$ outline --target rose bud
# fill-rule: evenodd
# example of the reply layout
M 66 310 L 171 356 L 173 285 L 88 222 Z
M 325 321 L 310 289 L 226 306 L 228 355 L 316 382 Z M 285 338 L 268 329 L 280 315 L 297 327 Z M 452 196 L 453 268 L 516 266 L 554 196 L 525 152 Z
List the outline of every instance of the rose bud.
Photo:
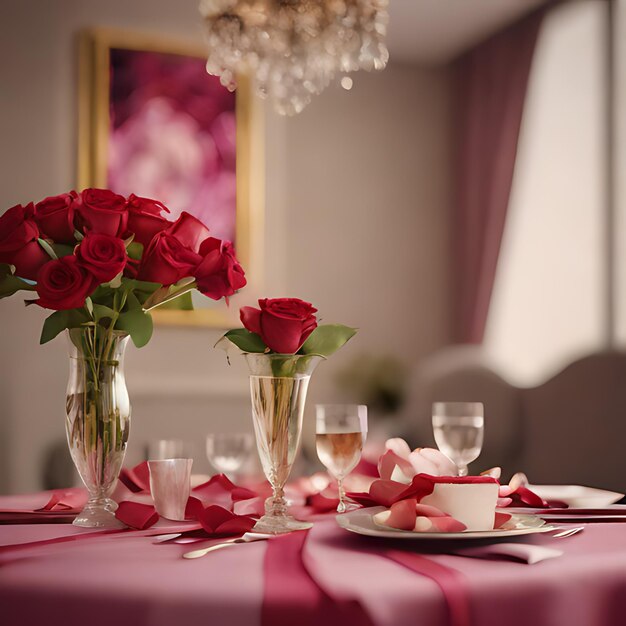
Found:
M 283 354 L 295 354 L 317 326 L 315 314 L 317 310 L 309 303 L 296 298 L 280 298 L 276 299 L 259 299 L 260 310 L 252 307 L 242 307 L 240 313 L 241 320 L 245 328 L 261 337 L 266 346 L 275 352 Z
M 76 202 L 76 223 L 83 232 L 90 232 L 106 234 L 114 236 L 123 234 L 126 230 L 128 215 L 125 198 L 107 189 L 86 189 L 81 192 Z
M 199 220 L 186 212 L 182 212 L 178 220 L 169 227 L 167 232 L 175 237 L 186 247 L 198 253 L 201 244 L 209 235 L 209 229 Z
M 74 223 L 75 201 L 78 196 L 73 190 L 72 192 L 46 198 L 35 205 L 35 219 L 42 233 L 57 243 L 69 244 L 73 244 L 75 240 L 74 233 Z
M 200 245 L 200 255 L 204 258 L 194 272 L 198 290 L 205 295 L 215 300 L 230 296 L 246 285 L 246 281 L 244 271 L 235 256 L 234 249 L 231 242 L 209 237 Z
M 35 279 L 40 268 L 51 259 L 38 243 L 39 230 L 34 220 L 34 206 L 31 202 L 25 207 L 17 205 L 7 210 L 0 218 L 0 262 L 16 266 L 15 274 L 19 277 L 31 280 Z
M 161 203 L 155 200 L 141 197 L 131 194 L 128 199 L 127 205 L 128 211 L 128 217 L 127 230 L 134 235 L 134 241 L 143 244 L 146 249 L 154 236 L 169 227 L 172 223 L 161 215 L 163 211 L 169 214 L 169 209 Z
M 164 231 L 155 236 L 143 256 L 141 265 L 137 277 L 140 280 L 160 283 L 164 285 L 171 285 L 186 277 L 192 276 L 196 267 L 201 263 L 202 257 L 182 244 L 176 237 Z

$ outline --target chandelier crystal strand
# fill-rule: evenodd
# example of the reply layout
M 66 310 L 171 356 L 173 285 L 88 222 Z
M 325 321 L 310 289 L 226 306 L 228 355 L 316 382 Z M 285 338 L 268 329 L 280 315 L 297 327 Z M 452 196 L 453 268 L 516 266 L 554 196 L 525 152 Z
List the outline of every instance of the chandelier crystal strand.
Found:
M 300 113 L 314 96 L 321 93 L 334 79 L 337 74 L 344 74 L 362 69 L 367 71 L 384 69 L 390 56 L 385 43 L 388 20 L 388 0 L 201 0 L 199 9 L 204 19 L 210 51 L 207 66 L 208 73 L 220 77 L 221 83 L 231 91 L 236 88 L 236 75 L 247 74 L 254 78 L 256 91 L 261 97 L 271 99 L 277 111 L 285 116 Z

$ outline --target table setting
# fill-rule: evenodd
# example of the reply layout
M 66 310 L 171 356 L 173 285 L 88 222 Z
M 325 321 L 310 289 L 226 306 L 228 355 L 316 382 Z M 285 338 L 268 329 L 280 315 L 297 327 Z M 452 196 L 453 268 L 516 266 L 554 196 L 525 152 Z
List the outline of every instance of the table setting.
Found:
M 400 437 L 387 438 L 374 460 L 361 458 L 369 427 L 366 404 L 316 404 L 315 409 L 315 448 L 325 471 L 290 477 L 301 443 L 307 395 L 315 371 L 357 335 L 357 329 L 337 323 L 323 323 L 314 305 L 298 298 L 260 298 L 257 306 L 240 307 L 241 326 L 227 331 L 215 346 L 226 351 L 225 365 L 233 359 L 245 360 L 249 371 L 251 426 L 247 433 L 208 433 L 205 452 L 218 473 L 204 477 L 195 473 L 184 443 L 174 439 L 149 447 L 146 460 L 131 468 L 123 465 L 130 433 L 131 405 L 122 365 L 129 340 L 140 349 L 152 336 L 151 310 L 196 290 L 213 299 L 229 298 L 247 284 L 231 243 L 214 239 L 198 219 L 184 213 L 174 222 L 166 218 L 167 208 L 157 201 L 133 196 L 124 198 L 108 190 L 90 189 L 12 208 L 0 218 L 0 298 L 22 291 L 38 298 L 27 302 L 54 311 L 43 324 L 42 344 L 64 332 L 69 345 L 70 373 L 66 396 L 66 432 L 71 455 L 84 486 L 37 493 L 0 496 L 0 606 L 8 624 L 56 623 L 101 625 L 222 624 L 361 624 L 380 626 L 410 624 L 462 626 L 512 624 L 617 624 L 626 612 L 626 507 L 616 503 L 624 494 L 578 485 L 534 485 L 522 471 L 505 481 L 498 466 L 473 474 L 490 418 L 481 402 L 436 402 L 432 408 L 432 426 L 437 448 L 413 447 Z M 256 448 L 264 477 L 249 475 L 242 469 Z

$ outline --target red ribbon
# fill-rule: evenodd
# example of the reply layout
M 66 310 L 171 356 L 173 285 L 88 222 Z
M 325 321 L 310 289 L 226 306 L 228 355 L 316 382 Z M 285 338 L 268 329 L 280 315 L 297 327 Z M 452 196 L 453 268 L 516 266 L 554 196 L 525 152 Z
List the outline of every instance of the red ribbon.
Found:
M 309 531 L 300 531 L 272 538 L 268 543 L 264 564 L 264 574 L 265 584 L 261 618 L 261 626 L 345 626 L 349 624 L 359 624 L 359 626 L 374 626 L 373 622 L 361 604 L 355 599 L 343 599 L 333 598 L 312 576 L 303 559 L 304 547 Z
M 449 615 L 449 626 L 471 626 L 471 613 L 466 582 L 462 574 L 457 570 L 450 568 L 418 554 L 396 550 L 384 552 L 385 556 L 409 569 L 434 581 L 442 591 L 447 604 Z

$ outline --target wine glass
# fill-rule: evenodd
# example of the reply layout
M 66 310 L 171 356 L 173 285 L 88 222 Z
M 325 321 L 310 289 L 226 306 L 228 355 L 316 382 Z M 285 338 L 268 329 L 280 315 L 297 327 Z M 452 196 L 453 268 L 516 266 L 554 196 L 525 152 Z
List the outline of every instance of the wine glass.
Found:
M 218 472 L 228 475 L 233 475 L 241 468 L 253 449 L 254 441 L 252 434 L 245 432 L 239 432 L 237 433 L 210 433 L 206 439 L 206 452 L 208 460 Z
M 345 499 L 345 492 L 343 486 L 344 479 L 356 466 L 360 460 L 362 448 L 367 434 L 367 407 L 363 405 L 316 405 L 316 446 L 319 459 L 328 470 L 331 476 L 338 481 L 339 501 L 337 512 L 344 513 L 348 508 Z
M 466 476 L 468 472 L 468 464 L 477 459 L 482 449 L 484 432 L 484 408 L 481 402 L 438 402 L 433 404 L 432 422 L 435 440 L 439 450 L 447 456 L 458 466 L 458 476 Z

